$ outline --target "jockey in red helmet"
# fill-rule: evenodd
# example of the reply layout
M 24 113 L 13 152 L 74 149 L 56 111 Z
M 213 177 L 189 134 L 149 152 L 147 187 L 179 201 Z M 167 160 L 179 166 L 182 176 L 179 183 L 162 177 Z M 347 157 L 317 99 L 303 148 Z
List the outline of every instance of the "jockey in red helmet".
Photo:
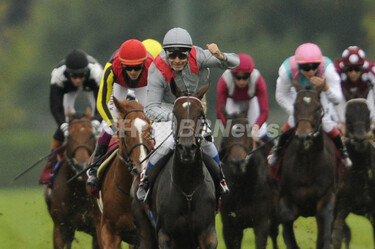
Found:
M 99 188 L 99 182 L 96 175 L 100 160 L 107 150 L 109 143 L 116 128 L 115 128 L 113 123 L 114 117 L 117 111 L 111 99 L 113 94 L 117 99 L 121 100 L 126 99 L 129 88 L 133 90 L 136 98 L 142 105 L 146 105 L 146 88 L 147 84 L 148 70 L 153 60 L 152 56 L 147 52 L 145 47 L 140 40 L 131 39 L 124 42 L 107 63 L 105 66 L 97 100 L 97 107 L 99 112 L 103 118 L 103 129 L 98 139 L 98 142 L 94 153 L 93 164 L 88 172 L 89 177 L 87 183 L 94 188 Z

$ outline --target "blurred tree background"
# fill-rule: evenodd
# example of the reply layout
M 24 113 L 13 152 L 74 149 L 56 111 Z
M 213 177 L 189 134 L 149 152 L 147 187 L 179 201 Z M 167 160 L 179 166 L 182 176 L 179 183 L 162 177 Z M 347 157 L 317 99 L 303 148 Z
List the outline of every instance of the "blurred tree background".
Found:
M 49 90 L 50 74 L 55 65 L 72 49 L 79 47 L 95 57 L 104 65 L 112 53 L 127 39 L 134 38 L 141 40 L 153 37 L 161 42 L 165 33 L 172 27 L 181 26 L 189 31 L 196 46 L 205 47 L 206 43 L 215 42 L 223 52 L 249 53 L 254 59 L 257 67 L 266 79 L 270 106 L 269 123 L 283 123 L 286 117 L 280 110 L 274 99 L 274 92 L 278 69 L 283 60 L 294 53 L 297 46 L 305 42 L 313 42 L 319 44 L 324 54 L 333 59 L 337 59 L 348 45 L 359 45 L 365 50 L 368 58 L 375 59 L 375 2 L 370 0 L 268 0 L 236 1 L 214 0 L 170 0 L 158 1 L 144 0 L 134 1 L 96 0 L 63 0 L 2 0 L 0 4 L 0 74 L 2 79 L 0 86 L 0 109 L 1 113 L 0 134 L 3 138 L 0 143 L 1 172 L 0 186 L 7 186 L 10 178 L 48 152 L 50 139 L 56 125 L 49 110 Z M 223 71 L 213 69 L 211 77 L 212 85 L 208 95 L 208 106 L 213 111 L 215 107 L 216 83 Z M 36 184 L 41 165 L 17 184 Z M 211 120 L 215 119 L 215 111 L 208 113 Z

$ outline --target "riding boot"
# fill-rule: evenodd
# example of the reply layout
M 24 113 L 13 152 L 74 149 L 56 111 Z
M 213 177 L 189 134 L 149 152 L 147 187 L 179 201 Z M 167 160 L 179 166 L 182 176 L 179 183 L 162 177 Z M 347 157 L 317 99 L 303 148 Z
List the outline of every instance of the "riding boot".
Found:
M 221 139 L 220 145 L 218 153 L 220 159 L 223 160 L 225 158 L 226 154 L 226 138 L 224 135 Z
M 267 160 L 270 167 L 271 165 L 271 167 L 275 165 L 284 146 L 289 139 L 293 132 L 293 129 L 291 129 L 286 131 L 281 134 L 276 145 L 271 149 L 271 153 L 268 155 Z
M 159 159 L 155 164 L 156 165 L 153 164 L 149 161 L 145 172 L 140 182 L 139 187 L 136 194 L 139 201 L 146 201 L 148 198 L 148 193 L 152 186 L 152 185 L 159 173 L 164 167 L 170 158 L 173 153 L 173 150 L 171 150 L 168 152 Z
M 340 134 L 332 138 L 332 140 L 334 143 L 337 149 L 339 150 L 344 163 L 344 168 L 347 169 L 352 167 L 352 162 L 347 151 L 347 149 L 344 143 L 343 143 L 341 135 Z
M 221 198 L 219 197 L 224 193 L 228 193 L 229 189 L 225 180 L 224 173 L 223 174 L 221 163 L 219 164 L 211 157 L 204 153 L 203 154 L 203 161 L 213 180 L 215 185 L 215 190 L 217 198 Z
M 99 179 L 97 177 L 97 170 L 100 165 L 101 164 L 103 155 L 107 152 L 108 146 L 109 145 L 98 143 L 95 150 L 93 158 L 93 161 L 88 171 L 88 175 L 89 177 L 87 181 L 87 184 L 90 186 L 98 188 L 100 184 L 99 181 Z
M 50 186 L 52 185 L 51 181 L 51 177 L 54 169 L 54 166 L 57 162 L 57 156 L 59 152 L 57 151 L 56 150 L 62 146 L 63 142 L 61 141 L 59 141 L 53 138 L 51 145 L 51 149 L 50 149 L 52 154 L 49 157 L 46 163 L 43 168 L 42 172 L 39 179 L 39 184 L 47 184 Z

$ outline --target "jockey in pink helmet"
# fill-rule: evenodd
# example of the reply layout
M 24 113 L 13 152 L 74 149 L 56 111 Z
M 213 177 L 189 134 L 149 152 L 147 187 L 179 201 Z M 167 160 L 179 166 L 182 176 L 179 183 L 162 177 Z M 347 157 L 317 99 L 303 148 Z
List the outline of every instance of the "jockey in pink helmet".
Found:
M 296 90 L 292 82 L 304 87 L 309 85 L 314 86 L 322 90 L 320 97 L 324 112 L 322 123 L 323 129 L 331 138 L 340 152 L 344 162 L 344 167 L 348 168 L 352 166 L 352 162 L 349 158 L 346 148 L 341 138 L 340 132 L 331 119 L 329 113 L 331 103 L 337 105 L 343 97 L 340 87 L 340 79 L 331 60 L 323 55 L 320 48 L 316 44 L 310 43 L 304 43 L 297 48 L 294 55 L 286 59 L 279 68 L 279 75 L 276 84 L 276 100 L 281 107 L 289 116 L 288 120 L 282 130 L 285 131 L 280 137 L 268 158 L 269 165 L 272 166 L 276 163 L 281 150 L 292 133 L 290 128 L 294 128 L 295 124 L 293 113 L 294 113 L 294 103 L 296 95 Z

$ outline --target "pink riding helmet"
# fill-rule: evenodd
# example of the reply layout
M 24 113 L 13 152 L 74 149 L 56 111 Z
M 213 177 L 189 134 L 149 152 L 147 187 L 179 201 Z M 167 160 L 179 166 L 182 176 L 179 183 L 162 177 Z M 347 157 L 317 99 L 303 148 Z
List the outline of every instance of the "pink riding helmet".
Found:
M 297 48 L 295 52 L 295 59 L 298 64 L 313 63 L 319 63 L 323 61 L 323 56 L 320 48 L 316 44 L 310 43 L 304 43 Z

